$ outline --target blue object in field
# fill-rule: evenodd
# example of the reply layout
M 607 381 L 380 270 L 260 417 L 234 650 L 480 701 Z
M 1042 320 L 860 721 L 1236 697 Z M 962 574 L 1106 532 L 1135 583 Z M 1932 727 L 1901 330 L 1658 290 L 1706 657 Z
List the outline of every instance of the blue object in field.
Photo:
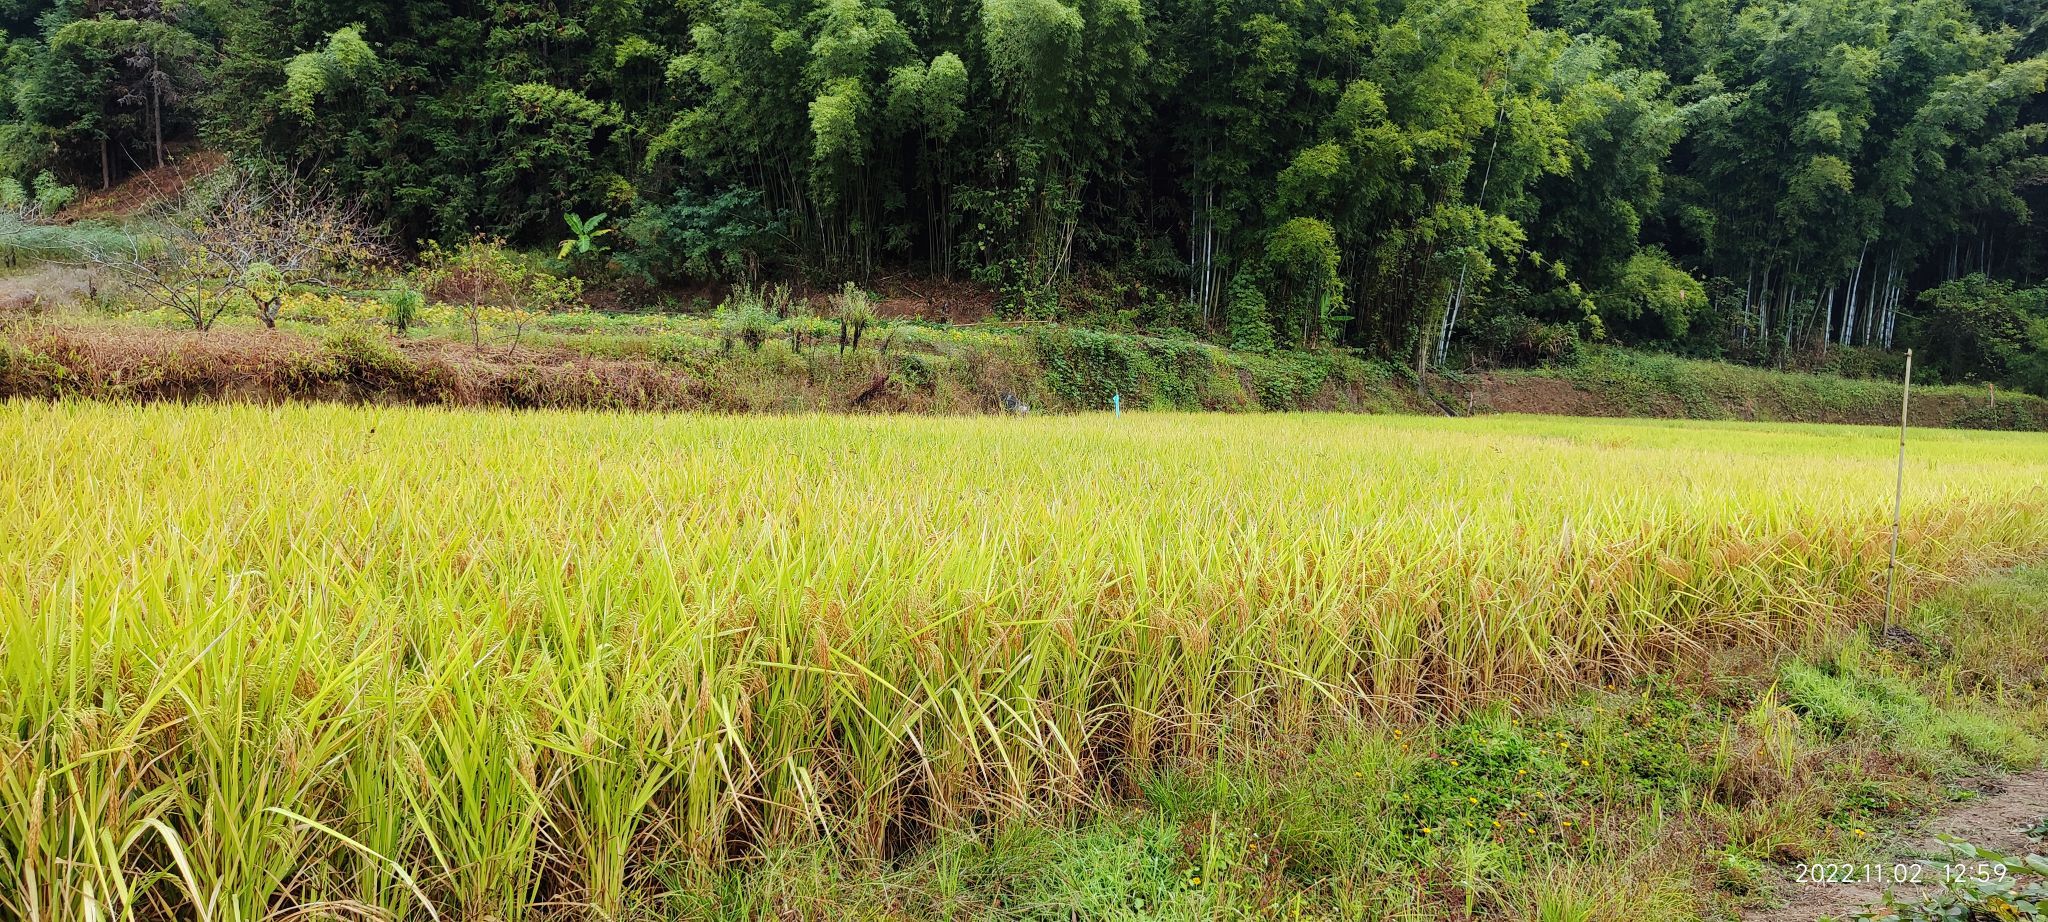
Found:
M 1114 415 L 1121 416 L 1121 394 L 1113 394 L 1112 402 Z

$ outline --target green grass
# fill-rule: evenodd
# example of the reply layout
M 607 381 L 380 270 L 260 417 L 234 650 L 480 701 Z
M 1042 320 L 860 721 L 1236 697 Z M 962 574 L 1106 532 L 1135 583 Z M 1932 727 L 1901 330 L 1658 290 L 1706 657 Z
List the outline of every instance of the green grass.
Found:
M 1638 678 L 1716 651 L 1803 648 L 1841 634 L 1873 605 L 1884 566 L 1894 434 L 1877 429 L 1355 417 L 733 418 L 290 407 L 14 403 L 0 407 L 0 625 L 0 802 L 0 897 L 9 912 L 52 919 L 184 916 L 253 922 L 292 907 L 347 901 L 369 912 L 518 921 L 570 904 L 610 918 L 784 905 L 808 889 L 882 915 L 919 912 L 943 874 L 965 905 L 1059 919 L 1114 906 L 1167 919 L 1262 912 L 1297 901 L 1350 918 L 1432 916 L 1446 897 L 1565 917 L 1618 886 L 1650 906 L 1678 899 L 1669 874 L 1620 879 L 1614 863 L 1655 849 L 1661 830 L 1615 817 L 1718 798 L 1741 855 L 1776 856 L 1815 807 L 1778 815 L 1737 793 L 1797 791 L 1817 769 L 1800 698 L 1755 690 L 1733 731 L 1694 728 Z M 1909 587 L 2048 553 L 2048 454 L 2039 435 L 1916 432 L 1903 559 Z M 1902 715 L 1954 714 L 1941 737 L 1966 761 L 2004 754 L 2003 716 L 1970 703 L 2026 662 L 1968 661 L 1984 675 L 1914 699 L 1871 673 L 1811 699 L 1863 701 L 1862 732 Z M 987 829 L 1074 820 L 1082 838 L 1011 848 L 986 845 Z M 1307 742 L 1300 770 L 1227 770 L 1258 740 Z M 1547 715 L 1536 704 L 1592 685 L 1602 712 Z M 902 894 L 890 869 L 947 857 Z M 1116 818 L 1129 791 L 1142 792 L 1150 818 Z M 862 869 L 856 880 L 817 879 L 826 864 Z
M 1600 397 L 1608 411 L 1617 415 L 1675 418 L 1877 422 L 1897 418 L 1900 403 L 1897 372 L 1888 380 L 1772 370 L 1618 349 L 1591 349 L 1576 362 L 1558 368 L 1506 373 L 1509 378 L 1526 375 L 1561 379 Z M 2048 400 L 2022 393 L 2001 392 L 1995 401 L 1989 389 L 1978 386 L 1920 384 L 1914 388 L 1920 420 L 1941 419 L 1946 425 L 1984 429 L 2039 430 L 2048 426 Z

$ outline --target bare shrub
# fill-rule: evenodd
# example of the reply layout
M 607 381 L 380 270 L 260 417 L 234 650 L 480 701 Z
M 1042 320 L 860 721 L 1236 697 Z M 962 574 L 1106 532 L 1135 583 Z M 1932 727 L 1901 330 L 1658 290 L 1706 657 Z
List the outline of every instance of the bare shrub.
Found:
M 413 282 L 433 301 L 455 307 L 470 331 L 473 347 L 481 348 L 486 327 L 511 329 L 514 351 L 523 330 L 536 316 L 574 304 L 581 297 L 581 282 L 575 278 L 558 278 L 520 259 L 499 239 L 478 237 L 452 248 L 431 241 L 424 250 Z
M 98 256 L 93 262 L 115 273 L 138 299 L 178 314 L 199 331 L 208 331 L 227 310 L 238 303 L 248 303 L 266 328 L 275 328 L 287 294 L 308 288 L 330 288 L 349 271 L 376 263 L 386 254 L 383 241 L 357 206 L 291 179 L 267 179 L 245 174 L 236 176 L 214 195 L 188 202 L 188 215 L 173 220 L 156 246 Z

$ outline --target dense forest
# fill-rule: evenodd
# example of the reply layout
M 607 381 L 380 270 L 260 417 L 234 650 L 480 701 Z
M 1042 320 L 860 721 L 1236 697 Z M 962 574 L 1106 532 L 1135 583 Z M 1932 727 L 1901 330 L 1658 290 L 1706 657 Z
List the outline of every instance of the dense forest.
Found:
M 662 285 L 801 277 L 823 284 L 909 271 L 988 285 L 1017 318 L 1107 316 L 1148 331 L 1210 337 L 1244 349 L 1339 347 L 1419 365 L 1546 361 L 1598 340 L 1774 365 L 1915 345 L 1943 376 L 2048 388 L 2048 239 L 2034 220 L 2048 175 L 2048 1 L 2022 0 L 497 0 L 0 0 L 0 173 L 19 187 L 109 186 L 195 143 L 280 165 L 354 200 L 409 242 L 487 234 L 541 246 L 601 213 L 617 231 L 610 271 Z

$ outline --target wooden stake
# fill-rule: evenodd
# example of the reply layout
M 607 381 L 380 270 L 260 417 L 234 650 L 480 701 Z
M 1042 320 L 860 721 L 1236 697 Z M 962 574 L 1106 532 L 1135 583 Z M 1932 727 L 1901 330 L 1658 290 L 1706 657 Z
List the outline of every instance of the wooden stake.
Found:
M 1909 348 L 1906 352 L 1906 364 L 1902 390 L 1901 425 L 1895 489 L 1895 511 L 1886 584 L 1884 628 L 1888 632 L 1892 626 L 1898 551 L 1902 524 L 1903 478 L 1906 453 L 1907 428 L 1910 403 L 1910 389 L 1913 354 Z

